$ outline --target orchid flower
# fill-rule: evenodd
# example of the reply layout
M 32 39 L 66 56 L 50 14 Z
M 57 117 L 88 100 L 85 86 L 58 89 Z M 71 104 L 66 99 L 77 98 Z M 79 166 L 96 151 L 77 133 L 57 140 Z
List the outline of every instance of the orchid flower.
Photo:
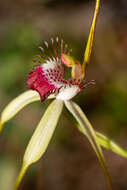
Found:
M 29 142 L 24 155 L 22 166 L 17 179 L 14 189 L 17 190 L 26 172 L 31 165 L 39 160 L 45 152 L 53 134 L 63 109 L 64 104 L 68 110 L 73 115 L 77 122 L 76 126 L 88 139 L 92 146 L 97 156 L 104 173 L 108 186 L 110 190 L 112 189 L 111 180 L 107 168 L 101 147 L 104 147 L 126 158 L 127 158 L 127 151 L 123 149 L 116 144 L 107 137 L 98 132 L 95 131 L 86 116 L 78 105 L 74 102 L 71 99 L 84 89 L 88 84 L 94 84 L 94 80 L 86 82 L 85 79 L 85 75 L 87 66 L 90 60 L 92 49 L 96 23 L 99 10 L 100 1 L 96 0 L 96 5 L 93 19 L 84 56 L 83 65 L 77 60 L 73 58 L 70 54 L 70 48 L 65 44 L 63 40 L 59 40 L 59 38 L 51 39 L 50 43 L 44 42 L 44 47 L 40 47 L 41 54 L 37 55 L 38 59 L 36 61 L 38 64 L 32 72 L 28 76 L 27 85 L 29 90 L 23 93 L 13 100 L 9 104 L 3 111 L 1 115 L 0 122 L 0 130 L 1 132 L 5 123 L 16 115 L 22 108 L 31 103 L 40 100 L 42 103 L 45 99 L 54 98 L 54 99 L 47 109 L 34 132 L 32 137 Z M 65 78 L 66 71 L 70 68 L 71 66 L 71 77 L 68 79 Z
M 41 101 L 42 101 L 46 98 L 51 94 L 53 94 L 56 99 L 64 100 L 64 101 L 72 99 L 75 96 L 81 91 L 89 84 L 95 82 L 92 80 L 88 82 L 84 82 L 82 78 L 83 71 L 82 66 L 79 61 L 75 60 L 70 56 L 69 55 L 69 50 L 67 44 L 64 44 L 63 40 L 59 40 L 57 36 L 56 40 L 52 39 L 51 40 L 51 47 L 50 46 L 46 41 L 45 43 L 46 49 L 40 47 L 41 51 L 42 51 L 42 55 L 37 55 L 40 59 L 40 61 L 36 60 L 40 65 L 32 72 L 30 73 L 28 77 L 27 84 L 28 88 L 36 91 L 39 93 Z M 72 76 L 73 77 L 68 80 L 64 79 L 65 75 L 66 67 L 72 67 Z M 52 49 L 51 55 L 50 53 L 51 49 Z

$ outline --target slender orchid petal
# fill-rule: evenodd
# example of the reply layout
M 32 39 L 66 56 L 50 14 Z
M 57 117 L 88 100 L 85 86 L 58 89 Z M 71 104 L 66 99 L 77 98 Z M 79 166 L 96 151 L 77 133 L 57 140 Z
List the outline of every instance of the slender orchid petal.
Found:
M 13 117 L 22 109 L 27 105 L 33 102 L 38 101 L 40 100 L 40 96 L 39 95 L 36 91 L 29 90 L 21 94 L 9 103 L 5 108 L 1 114 L 0 123 L 0 131 L 2 130 L 4 123 L 11 119 Z M 51 98 L 53 97 L 48 97 Z
M 127 150 L 124 149 L 118 145 L 118 144 L 111 140 L 109 138 L 98 132 L 96 133 L 97 135 L 97 139 L 100 145 L 104 147 L 117 154 L 125 158 L 127 158 Z
M 105 177 L 107 182 L 107 184 L 110 190 L 112 190 L 112 188 L 110 176 L 107 169 L 107 166 L 106 166 L 104 157 L 99 143 L 98 143 L 96 134 L 93 128 L 92 127 L 92 126 L 85 115 L 82 111 L 80 107 L 75 103 L 71 101 L 65 101 L 65 104 L 67 108 L 72 114 L 78 122 L 80 125 L 82 129 L 86 135 L 92 146 L 97 156 L 101 166 L 104 172 Z
M 30 90 L 29 90 L 25 92 L 20 95 L 13 100 L 6 106 L 1 115 L 0 121 L 1 125 L 1 126 L 6 122 L 16 115 L 20 110 L 28 104 L 34 102 L 34 101 L 38 101 L 40 99 L 38 93 L 34 91 Z
M 109 150 L 125 158 L 127 158 L 127 150 L 126 150 L 121 147 L 116 143 L 106 136 L 96 131 L 95 131 L 97 138 L 97 140 L 100 145 L 108 150 Z M 81 129 L 83 128 L 78 124 L 76 125 L 80 132 L 87 136 L 86 131 Z
M 101 0 L 96 0 L 96 3 L 94 15 L 90 31 L 87 43 L 86 48 L 84 55 L 84 61 L 82 66 L 83 72 L 82 78 L 84 78 L 85 74 L 86 67 L 88 64 L 90 60 L 91 52 L 92 52 L 93 42 L 95 30 L 97 19 L 99 11 L 100 1 Z
M 27 147 L 24 155 L 23 164 L 18 177 L 17 180 L 15 187 L 15 190 L 17 190 L 22 180 L 22 179 L 30 165 L 33 163 L 38 161 L 42 156 L 45 152 L 50 141 L 54 131 L 57 124 L 62 111 L 63 105 L 63 101 L 59 100 L 54 100 L 49 106 L 43 116 L 33 134 L 32 138 L 31 138 Z

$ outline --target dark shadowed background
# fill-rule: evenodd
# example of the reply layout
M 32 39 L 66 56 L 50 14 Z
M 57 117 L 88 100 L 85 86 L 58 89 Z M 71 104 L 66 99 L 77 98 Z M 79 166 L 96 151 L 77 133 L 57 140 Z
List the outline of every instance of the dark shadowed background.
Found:
M 48 40 L 53 36 L 60 36 L 72 47 L 74 56 L 81 61 L 83 60 L 84 49 L 86 44 L 94 9 L 95 1 L 93 0 L 13 0 L 8 0 L 4 1 L 0 1 L 0 112 L 7 104 L 7 103 L 19 94 L 26 90 L 26 82 L 27 76 L 31 68 L 34 64 L 32 61 L 35 55 L 39 52 L 38 46 L 42 45 L 43 40 Z M 107 135 L 126 149 L 127 149 L 127 0 L 102 0 L 94 44 L 93 52 L 90 64 L 87 71 L 86 80 L 96 79 L 96 85 L 87 88 L 81 93 L 74 98 L 84 111 L 88 117 L 95 129 Z M 106 186 L 104 177 L 94 152 L 86 138 L 75 128 L 75 122 L 65 108 L 63 113 L 47 152 L 41 160 L 30 168 L 26 175 L 22 185 L 22 190 L 72 190 L 106 190 Z M 17 174 L 21 165 L 22 158 L 27 144 L 34 130 L 49 103 L 49 99 L 42 103 L 38 102 L 30 105 L 22 110 L 17 116 L 7 123 L 0 139 L 0 190 L 11 190 L 16 179 Z M 109 168 L 115 190 L 127 190 L 127 160 L 108 151 L 104 150 L 105 157 Z

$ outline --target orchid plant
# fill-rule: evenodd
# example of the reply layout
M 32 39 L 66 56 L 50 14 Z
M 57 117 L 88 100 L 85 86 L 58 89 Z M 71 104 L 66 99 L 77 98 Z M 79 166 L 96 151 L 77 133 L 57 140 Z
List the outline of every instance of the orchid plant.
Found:
M 30 90 L 23 93 L 13 100 L 9 104 L 3 111 L 1 115 L 0 122 L 0 131 L 2 131 L 3 127 L 6 122 L 12 118 L 23 108 L 27 105 L 33 102 L 41 100 L 41 104 L 47 97 L 48 99 L 55 98 L 48 107 L 34 132 L 29 142 L 24 155 L 22 166 L 17 179 L 14 189 L 17 190 L 26 172 L 31 165 L 36 162 L 42 157 L 45 152 L 53 134 L 56 126 L 60 117 L 64 104 L 69 112 L 73 115 L 77 122 L 77 128 L 87 137 L 93 148 L 96 154 L 104 173 L 107 183 L 109 189 L 111 190 L 112 188 L 110 176 L 108 172 L 102 150 L 102 146 L 103 147 L 112 151 L 126 158 L 127 158 L 127 151 L 118 146 L 115 142 L 111 141 L 109 138 L 94 130 L 91 124 L 79 106 L 74 102 L 71 99 L 75 96 L 81 91 L 89 84 L 94 84 L 94 80 L 86 82 L 85 79 L 86 68 L 89 63 L 92 50 L 94 36 L 96 23 L 99 10 L 100 0 L 96 0 L 96 3 L 94 15 L 86 48 L 84 55 L 84 59 L 82 64 L 77 60 L 70 56 L 70 50 L 63 40 L 61 40 L 57 37 L 56 39 L 51 39 L 50 43 L 44 42 L 44 48 L 40 47 L 41 54 L 37 55 L 38 59 L 36 61 L 38 64 L 34 70 L 28 75 L 27 85 Z M 69 80 L 65 79 L 65 73 L 69 66 L 71 69 L 71 77 Z

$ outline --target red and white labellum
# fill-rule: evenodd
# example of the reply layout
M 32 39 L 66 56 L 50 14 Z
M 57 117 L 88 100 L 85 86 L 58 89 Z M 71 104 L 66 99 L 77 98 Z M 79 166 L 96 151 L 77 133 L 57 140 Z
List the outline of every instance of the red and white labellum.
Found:
M 38 62 L 40 65 L 36 67 L 34 71 L 30 73 L 28 77 L 27 84 L 28 88 L 35 90 L 40 94 L 41 100 L 41 101 L 45 99 L 48 96 L 53 93 L 55 94 L 57 99 L 68 100 L 74 97 L 77 93 L 81 91 L 82 87 L 79 86 L 81 85 L 75 81 L 77 80 L 69 79 L 71 80 L 66 80 L 64 79 L 65 69 L 65 65 L 62 61 L 61 56 L 64 53 L 69 54 L 69 51 L 66 44 L 63 43 L 63 40 L 59 41 L 57 37 L 56 40 L 51 39 L 51 45 L 46 42 L 45 43 L 45 48 L 40 48 L 43 54 L 38 56 L 40 60 Z
M 66 100 L 70 99 L 78 93 L 79 89 L 78 85 L 73 85 L 71 81 L 65 80 L 64 79 L 64 66 L 58 61 L 47 61 L 47 63 L 45 63 L 41 66 L 38 66 L 30 75 L 29 73 L 27 84 L 29 88 L 35 90 L 40 94 L 41 100 L 43 100 L 49 95 L 52 93 L 56 93 L 56 98 L 64 100 Z

